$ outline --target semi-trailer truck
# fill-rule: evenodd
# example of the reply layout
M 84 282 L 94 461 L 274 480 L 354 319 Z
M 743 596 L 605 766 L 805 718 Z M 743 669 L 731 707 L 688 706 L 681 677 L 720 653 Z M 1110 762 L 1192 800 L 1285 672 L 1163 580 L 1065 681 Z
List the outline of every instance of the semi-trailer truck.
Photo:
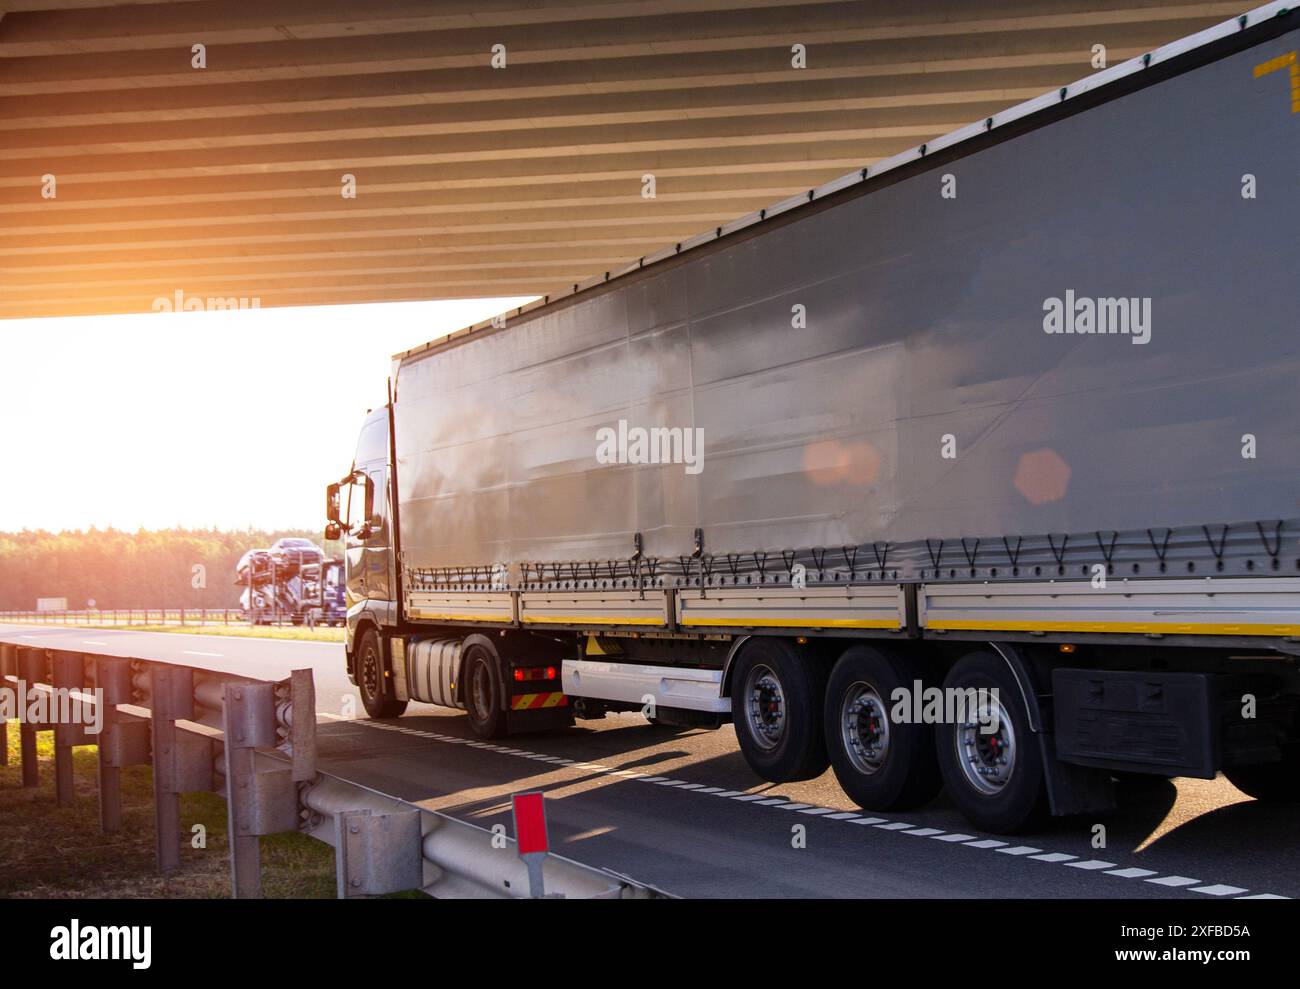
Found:
M 640 711 L 667 725 L 714 727 L 728 721 L 753 772 L 778 783 L 834 772 L 847 795 L 867 810 L 903 809 L 930 801 L 942 787 L 976 827 L 1010 833 L 1056 815 L 1110 810 L 1118 775 L 1226 777 L 1259 800 L 1300 797 L 1300 336 L 1296 329 L 1300 223 L 1300 15 L 1274 3 L 499 317 L 396 356 L 388 405 L 365 418 L 351 472 L 327 492 L 328 537 L 346 533 L 347 668 L 371 717 L 397 717 L 411 700 L 463 709 L 479 737 L 565 726 L 614 711 Z

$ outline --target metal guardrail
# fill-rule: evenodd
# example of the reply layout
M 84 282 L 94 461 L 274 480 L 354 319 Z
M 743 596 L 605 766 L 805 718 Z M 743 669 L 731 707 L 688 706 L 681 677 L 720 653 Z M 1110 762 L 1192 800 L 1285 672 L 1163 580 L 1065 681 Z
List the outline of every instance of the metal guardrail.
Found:
M 54 732 L 56 797 L 61 807 L 74 804 L 73 746 L 97 745 L 100 827 L 107 835 L 122 828 L 120 769 L 133 765 L 153 766 L 157 863 L 163 873 L 178 870 L 181 860 L 180 794 L 211 790 L 226 797 L 233 897 L 261 896 L 260 836 L 298 830 L 334 846 L 339 897 L 373 896 L 418 889 L 441 898 L 529 897 L 527 869 L 516 853 L 513 839 L 316 770 L 315 690 L 311 670 L 296 670 L 283 680 L 268 682 L 194 665 L 49 649 L 0 640 L 0 688 L 46 691 L 101 706 L 98 736 L 71 719 L 20 723 L 22 787 L 38 787 L 37 733 Z M 582 898 L 658 898 L 668 895 L 619 875 L 552 855 L 544 866 L 547 895 Z M 0 718 L 0 764 L 9 764 L 8 731 Z
M 433 897 L 453 899 L 528 898 L 530 887 L 527 866 L 518 853 L 516 839 L 387 795 L 327 773 L 320 773 L 301 789 L 306 814 L 303 831 L 335 847 L 340 898 L 419 888 Z M 671 898 L 669 894 L 608 870 L 601 870 L 549 853 L 542 864 L 546 897 L 612 899 Z

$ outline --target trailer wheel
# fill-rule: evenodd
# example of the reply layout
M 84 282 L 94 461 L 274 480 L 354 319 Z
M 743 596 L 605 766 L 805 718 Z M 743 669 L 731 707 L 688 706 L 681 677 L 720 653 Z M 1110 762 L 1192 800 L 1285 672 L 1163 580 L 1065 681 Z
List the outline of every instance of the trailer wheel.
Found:
M 823 773 L 829 764 L 822 728 L 822 711 L 826 680 L 824 668 L 817 660 L 800 656 L 791 646 L 781 640 L 757 639 L 748 643 L 738 658 L 731 685 L 733 721 L 741 751 L 750 767 L 762 778 L 771 782 L 788 782 L 815 778 Z
M 1273 764 L 1236 767 L 1223 770 L 1224 776 L 1237 788 L 1248 795 L 1263 802 L 1287 804 L 1300 802 L 1300 746 L 1294 745 L 1285 750 L 1283 760 Z
M 983 651 L 966 655 L 953 666 L 944 682 L 945 697 L 953 690 L 996 690 L 996 694 L 982 694 L 977 704 L 969 706 L 962 717 L 940 723 L 935 733 L 939 766 L 950 797 L 965 817 L 979 828 L 996 833 L 1013 833 L 1031 828 L 1045 821 L 1047 812 L 1045 778 L 1038 740 L 1030 730 L 1028 714 L 1018 683 L 1001 658 Z M 997 731 L 990 733 L 982 731 L 991 717 L 996 719 Z
M 936 759 L 933 727 L 922 723 L 891 722 L 889 703 L 897 689 L 911 690 L 920 677 L 912 662 L 877 648 L 859 645 L 846 650 L 833 668 L 826 694 L 824 716 L 826 744 L 835 775 L 845 793 L 859 806 L 872 810 L 910 809 L 930 802 L 943 785 Z
M 463 667 L 463 685 L 465 705 L 471 729 L 479 738 L 498 738 L 506 734 L 506 718 L 502 706 L 503 687 L 500 672 L 500 664 L 496 655 L 482 644 L 474 643 L 466 646 Z
M 406 711 L 407 701 L 399 701 L 391 697 L 385 683 L 383 660 L 377 633 L 372 629 L 367 629 L 362 635 L 357 648 L 357 673 L 356 680 L 365 710 L 372 719 L 398 718 Z

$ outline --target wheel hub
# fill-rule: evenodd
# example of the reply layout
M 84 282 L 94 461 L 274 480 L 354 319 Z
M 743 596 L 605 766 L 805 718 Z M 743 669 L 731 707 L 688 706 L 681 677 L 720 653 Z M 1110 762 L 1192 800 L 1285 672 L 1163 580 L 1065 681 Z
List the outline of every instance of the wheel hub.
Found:
M 870 684 L 860 682 L 854 684 L 846 691 L 841 709 L 841 731 L 844 750 L 857 771 L 870 776 L 881 768 L 887 756 L 890 736 L 890 728 L 886 706 L 879 694 Z
M 746 686 L 747 708 L 747 719 L 751 735 L 759 746 L 767 750 L 774 748 L 781 742 L 786 726 L 786 706 L 783 689 L 779 679 L 769 667 L 758 665 L 749 672 Z
M 471 691 L 476 715 L 481 718 L 490 712 L 491 685 L 489 672 L 484 663 L 478 662 L 475 667 L 471 684 Z
M 1015 771 L 1018 752 L 1015 730 L 1006 710 L 997 698 L 989 696 L 981 700 L 976 711 L 958 726 L 954 736 L 958 763 L 966 780 L 977 792 L 990 796 L 1000 793 L 1011 780 Z M 996 731 L 989 733 L 983 729 L 991 722 L 996 725 Z
M 363 689 L 368 697 L 373 698 L 378 697 L 378 679 L 379 675 L 377 657 L 373 649 L 367 649 L 362 655 L 362 683 Z

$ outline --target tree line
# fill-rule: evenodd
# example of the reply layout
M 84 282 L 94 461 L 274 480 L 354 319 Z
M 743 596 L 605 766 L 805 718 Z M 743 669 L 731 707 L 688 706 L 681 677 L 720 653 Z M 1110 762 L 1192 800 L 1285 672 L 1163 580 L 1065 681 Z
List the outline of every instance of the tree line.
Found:
M 236 563 L 247 549 L 268 547 L 282 537 L 306 537 L 324 549 L 329 557 L 342 557 L 341 544 L 324 542 L 319 531 L 294 529 L 281 531 L 196 529 L 141 530 L 134 532 L 93 528 L 87 531 L 44 531 L 0 532 L 0 610 L 33 610 L 39 597 L 66 598 L 70 609 L 85 609 L 91 600 L 101 609 L 156 608 L 237 608 L 240 589 L 235 583 Z

